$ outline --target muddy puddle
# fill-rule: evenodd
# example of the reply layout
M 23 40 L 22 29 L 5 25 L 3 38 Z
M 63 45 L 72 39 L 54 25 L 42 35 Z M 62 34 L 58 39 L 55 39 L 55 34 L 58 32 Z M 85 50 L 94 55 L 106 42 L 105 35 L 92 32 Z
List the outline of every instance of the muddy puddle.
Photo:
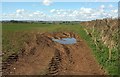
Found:
M 53 38 L 52 40 L 61 44 L 73 44 L 77 43 L 76 39 L 74 38 L 68 38 L 56 39 Z

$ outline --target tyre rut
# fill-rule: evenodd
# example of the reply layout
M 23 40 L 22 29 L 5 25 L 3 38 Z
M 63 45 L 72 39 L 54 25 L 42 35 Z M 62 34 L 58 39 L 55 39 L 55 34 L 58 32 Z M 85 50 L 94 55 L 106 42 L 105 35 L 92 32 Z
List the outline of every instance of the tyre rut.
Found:
M 60 69 L 61 56 L 59 50 L 56 50 L 55 53 L 54 57 L 52 58 L 49 64 L 48 73 L 47 75 L 58 75 L 60 70 L 59 67 Z

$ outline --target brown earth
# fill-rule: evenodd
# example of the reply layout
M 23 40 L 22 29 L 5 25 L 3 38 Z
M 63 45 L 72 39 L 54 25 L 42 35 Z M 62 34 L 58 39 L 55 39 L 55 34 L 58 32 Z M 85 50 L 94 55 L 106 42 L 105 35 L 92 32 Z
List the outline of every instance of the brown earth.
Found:
M 70 32 L 57 32 L 55 33 L 41 33 L 33 34 L 33 39 L 24 42 L 25 47 L 21 50 L 21 52 L 17 55 L 14 54 L 10 56 L 10 57 L 6 63 L 3 63 L 3 75 L 101 75 L 106 74 L 104 70 L 98 63 L 95 59 L 92 53 L 90 48 L 87 45 L 84 40 L 81 39 L 77 34 Z M 75 44 L 69 44 L 71 45 L 66 44 L 62 44 L 52 41 L 52 38 L 56 38 L 59 39 L 64 37 L 73 37 L 77 39 L 77 43 Z

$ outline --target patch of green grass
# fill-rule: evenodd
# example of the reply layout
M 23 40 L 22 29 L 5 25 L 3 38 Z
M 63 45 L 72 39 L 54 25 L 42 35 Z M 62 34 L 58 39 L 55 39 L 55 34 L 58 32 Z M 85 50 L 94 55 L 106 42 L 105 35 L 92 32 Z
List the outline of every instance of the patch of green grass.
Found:
M 111 60 L 108 60 L 109 54 L 109 48 L 104 45 L 101 41 L 97 42 L 98 47 L 95 46 L 97 45 L 95 45 L 93 40 L 91 40 L 93 39 L 87 36 L 85 35 L 87 34 L 83 34 L 82 38 L 83 36 L 83 40 L 84 38 L 88 44 L 93 51 L 93 53 L 94 53 L 96 58 L 98 61 L 100 65 L 102 65 L 107 72 L 108 74 L 113 75 L 118 75 L 119 74 L 118 71 L 118 65 L 119 67 L 118 62 L 119 62 L 118 59 L 118 48 L 117 47 L 112 50 L 112 56 Z M 98 31 L 96 30 L 95 30 L 94 34 L 99 40 L 100 35 Z

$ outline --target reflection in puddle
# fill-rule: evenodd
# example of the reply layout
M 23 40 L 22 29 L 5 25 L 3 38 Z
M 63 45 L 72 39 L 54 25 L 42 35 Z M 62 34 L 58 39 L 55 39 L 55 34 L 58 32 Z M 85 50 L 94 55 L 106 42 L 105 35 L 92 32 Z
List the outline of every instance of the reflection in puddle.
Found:
M 53 38 L 52 40 L 61 44 L 72 44 L 76 43 L 76 39 L 74 38 L 68 38 L 56 39 Z

